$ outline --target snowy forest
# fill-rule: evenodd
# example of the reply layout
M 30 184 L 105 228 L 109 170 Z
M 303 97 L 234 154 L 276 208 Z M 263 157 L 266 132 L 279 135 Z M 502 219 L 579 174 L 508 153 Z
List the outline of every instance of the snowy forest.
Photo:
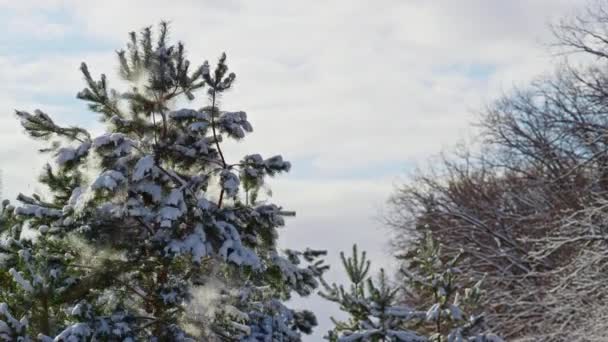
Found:
M 608 313 L 605 303 L 608 257 L 608 107 L 608 3 L 599 1 L 577 16 L 565 18 L 552 26 L 553 36 L 549 49 L 561 57 L 551 72 L 507 91 L 478 110 L 474 142 L 450 149 L 422 166 L 389 192 L 381 221 L 393 238 L 386 241 L 397 268 L 383 267 L 353 240 L 351 250 L 323 250 L 313 245 L 300 250 L 285 248 L 279 239 L 299 209 L 281 206 L 281 194 L 270 191 L 274 178 L 289 177 L 292 165 L 284 156 L 260 153 L 234 156 L 224 147 L 233 140 L 245 145 L 255 133 L 256 117 L 231 106 L 231 92 L 248 70 L 233 72 L 226 52 L 208 60 L 188 53 L 188 41 L 182 42 L 171 31 L 179 22 L 161 22 L 126 34 L 126 45 L 115 53 L 114 68 L 95 75 L 96 67 L 85 62 L 79 65 L 84 88 L 74 90 L 76 100 L 86 104 L 90 120 L 100 122 L 104 130 L 96 133 L 78 124 L 62 124 L 43 108 L 28 110 L 17 108 L 13 114 L 24 134 L 45 146 L 38 151 L 48 160 L 36 181 L 45 189 L 2 200 L 0 215 L 0 341 L 138 341 L 193 341 L 296 342 L 306 340 L 319 329 L 318 314 L 294 304 L 317 296 L 342 312 L 320 336 L 331 342 L 398 342 L 607 341 Z M 342 271 L 344 283 L 327 280 L 328 270 Z M 339 263 L 327 263 L 330 254 L 339 254 Z

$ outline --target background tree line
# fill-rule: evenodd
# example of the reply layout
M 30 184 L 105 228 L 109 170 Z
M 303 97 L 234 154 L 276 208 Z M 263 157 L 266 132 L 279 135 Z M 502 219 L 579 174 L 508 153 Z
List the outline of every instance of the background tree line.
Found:
M 483 279 L 482 301 L 487 312 L 486 323 L 508 340 L 531 341 L 601 341 L 608 327 L 606 297 L 608 249 L 608 54 L 608 8 L 606 2 L 597 2 L 580 16 L 565 20 L 554 26 L 556 52 L 565 56 L 554 72 L 507 93 L 479 112 L 479 143 L 445 154 L 424 171 L 419 171 L 408 181 L 398 187 L 391 198 L 387 222 L 399 238 L 393 247 L 404 256 L 404 266 L 411 264 L 411 255 L 424 240 L 429 231 L 443 247 L 443 258 L 447 260 L 464 250 L 460 267 L 464 278 L 473 283 Z M 402 295 L 402 300 L 409 303 L 429 303 L 433 298 L 417 295 Z

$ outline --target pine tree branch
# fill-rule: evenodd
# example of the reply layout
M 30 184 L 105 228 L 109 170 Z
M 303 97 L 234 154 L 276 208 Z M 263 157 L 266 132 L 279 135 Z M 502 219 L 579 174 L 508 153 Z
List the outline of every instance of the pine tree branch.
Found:
M 114 260 L 110 262 L 105 262 L 102 267 L 93 269 L 93 274 L 81 279 L 78 283 L 71 287 L 60 295 L 57 299 L 59 303 L 72 303 L 81 300 L 90 294 L 92 290 L 100 290 L 110 287 L 119 276 L 129 271 L 136 266 Z

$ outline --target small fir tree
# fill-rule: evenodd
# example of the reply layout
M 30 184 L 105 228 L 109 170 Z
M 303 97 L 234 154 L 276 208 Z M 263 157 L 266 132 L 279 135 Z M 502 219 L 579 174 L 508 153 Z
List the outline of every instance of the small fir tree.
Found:
M 258 201 L 257 194 L 267 177 L 289 171 L 291 165 L 280 156 L 265 158 L 256 153 L 234 161 L 223 153 L 222 144 L 225 139 L 241 140 L 253 130 L 245 112 L 220 110 L 218 101 L 233 86 L 236 76 L 228 71 L 226 55 L 222 54 L 215 67 L 206 62 L 196 68 L 187 58 L 184 45 L 169 43 L 167 23 L 161 23 L 156 40 L 150 28 L 131 34 L 126 50 L 117 51 L 121 76 L 131 87 L 124 93 L 110 88 L 105 75 L 95 80 L 86 64 L 80 65 L 87 86 L 77 94 L 105 124 L 106 131 L 97 137 L 81 127 L 59 125 L 45 112 L 16 111 L 30 137 L 50 142 L 42 151 L 54 155 L 54 165 L 47 164 L 39 180 L 49 188 L 49 196 L 19 194 L 17 206 L 4 201 L 0 225 L 0 340 L 11 341 L 216 341 L 300 341 L 302 333 L 308 334 L 317 323 L 312 312 L 290 310 L 283 304 L 294 292 L 305 297 L 318 287 L 317 277 L 326 269 L 317 259 L 324 253 L 317 251 L 278 251 L 277 246 L 277 228 L 284 225 L 284 216 L 294 215 L 274 204 Z M 200 109 L 174 108 L 177 103 L 193 104 L 199 92 L 205 92 L 208 102 Z
M 329 341 L 344 342 L 350 341 L 373 342 L 387 341 L 402 342 L 461 342 L 465 341 L 486 342 L 498 342 L 503 340 L 493 334 L 483 334 L 483 315 L 466 315 L 464 309 L 474 310 L 480 291 L 480 282 L 469 288 L 461 289 L 458 284 L 458 270 L 456 266 L 459 256 L 444 264 L 440 258 L 440 249 L 429 235 L 411 257 L 410 269 L 403 269 L 402 273 L 405 277 L 403 286 L 392 285 L 382 269 L 376 280 L 369 276 L 370 265 L 365 252 L 359 253 L 355 244 L 351 257 L 347 257 L 341 252 L 342 262 L 350 283 L 348 290 L 342 285 L 330 285 L 321 279 L 324 289 L 320 292 L 321 296 L 337 304 L 349 317 L 344 322 L 333 319 L 334 327 L 326 336 Z M 429 308 L 417 308 L 398 302 L 402 291 L 417 291 L 433 294 L 434 301 Z

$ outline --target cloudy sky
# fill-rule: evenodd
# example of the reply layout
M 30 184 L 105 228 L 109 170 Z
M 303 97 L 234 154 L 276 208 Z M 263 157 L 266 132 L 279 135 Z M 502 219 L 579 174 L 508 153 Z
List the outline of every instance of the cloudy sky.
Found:
M 423 166 L 425 160 L 473 134 L 474 110 L 515 84 L 523 84 L 556 63 L 546 45 L 552 42 L 548 24 L 584 5 L 584 0 L 402 0 L 246 1 L 228 0 L 122 1 L 0 0 L 0 168 L 3 172 L 4 197 L 12 198 L 16 193 L 38 191 L 35 179 L 45 158 L 35 155 L 37 146 L 24 136 L 12 112 L 16 108 L 27 110 L 43 109 L 62 123 L 98 128 L 93 115 L 74 96 L 83 85 L 77 66 L 85 60 L 94 74 L 105 73 L 115 80 L 116 63 L 114 51 L 124 46 L 128 32 L 169 19 L 174 39 L 185 41 L 191 59 L 196 65 L 205 60 L 215 61 L 223 50 L 228 54 L 230 68 L 238 74 L 235 89 L 222 101 L 225 109 L 247 111 L 256 130 L 245 143 L 229 147 L 235 161 L 244 153 L 282 154 L 293 163 L 293 172 L 273 182 L 274 201 L 298 212 L 283 232 L 284 246 L 324 248 L 331 251 L 330 261 L 335 263 L 337 252 L 356 243 L 368 250 L 378 267 L 390 265 L 389 236 L 377 219 L 393 186 L 417 165 Z M 328 316 L 337 310 L 315 299 L 297 303 L 317 311 L 324 331 L 328 326 Z M 329 279 L 341 278 L 336 266 Z M 320 334 L 309 340 L 319 340 Z

